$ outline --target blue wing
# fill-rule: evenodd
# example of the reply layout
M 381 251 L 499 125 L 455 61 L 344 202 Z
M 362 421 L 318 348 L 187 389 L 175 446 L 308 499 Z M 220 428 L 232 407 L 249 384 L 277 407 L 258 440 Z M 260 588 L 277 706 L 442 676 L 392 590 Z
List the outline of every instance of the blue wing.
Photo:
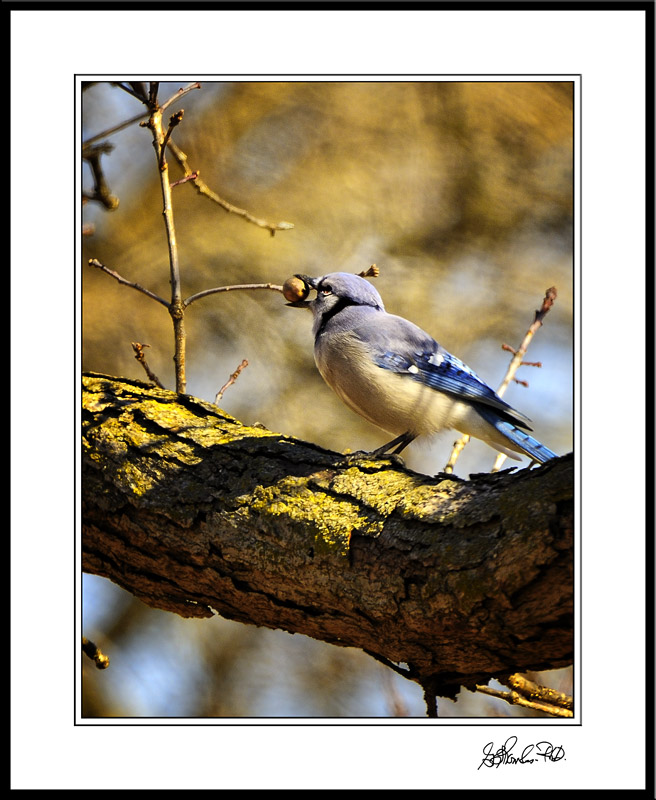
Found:
M 530 429 L 530 420 L 501 399 L 481 378 L 462 361 L 449 353 L 428 334 L 413 324 L 399 317 L 385 314 L 382 325 L 380 314 L 371 314 L 350 328 L 367 344 L 372 359 L 377 366 L 405 376 L 469 404 L 486 421 L 507 439 L 537 461 L 541 463 L 558 456 L 524 431 Z
M 433 347 L 429 350 L 404 355 L 397 352 L 386 351 L 375 358 L 375 363 L 380 367 L 404 374 L 438 391 L 444 392 L 458 399 L 469 401 L 478 410 L 479 405 L 495 409 L 496 418 L 504 419 L 529 430 L 528 418 L 503 401 L 499 396 L 462 361 L 449 353 L 435 342 Z

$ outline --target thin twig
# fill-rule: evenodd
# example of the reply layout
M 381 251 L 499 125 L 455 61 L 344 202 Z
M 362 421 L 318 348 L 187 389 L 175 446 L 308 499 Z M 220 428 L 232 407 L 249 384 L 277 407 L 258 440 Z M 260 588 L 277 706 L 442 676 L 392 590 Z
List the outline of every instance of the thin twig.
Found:
M 514 376 L 517 370 L 522 364 L 527 365 L 541 367 L 541 362 L 524 362 L 523 358 L 533 337 L 542 324 L 545 316 L 553 305 L 557 297 L 556 287 L 550 287 L 546 292 L 541 308 L 536 310 L 534 320 L 530 326 L 520 346 L 517 350 L 506 344 L 502 344 L 502 349 L 512 352 L 513 356 L 503 380 L 497 391 L 497 395 L 501 397 L 512 379 L 525 386 L 529 385 L 524 381 L 517 380 Z M 444 470 L 447 474 L 451 474 L 458 458 L 470 439 L 469 435 L 464 435 L 455 442 L 448 462 Z M 504 454 L 498 454 L 492 472 L 497 472 L 508 457 Z
M 102 263 L 97 259 L 93 258 L 88 261 L 89 266 L 97 268 L 114 278 L 121 284 L 137 290 L 143 293 L 152 299 L 162 304 L 167 308 L 169 307 L 169 303 L 158 295 L 137 283 L 129 281 L 124 278 L 119 274 Z
M 452 474 L 454 466 L 465 447 L 469 442 L 471 437 L 467 434 L 464 434 L 461 438 L 455 441 L 448 461 L 443 471 L 447 474 Z
M 125 121 L 89 138 L 83 142 L 83 148 L 91 144 L 100 139 L 106 138 L 114 134 L 135 123 L 144 119 L 149 115 L 145 112 Z
M 171 291 L 171 301 L 167 306 L 174 326 L 174 358 L 176 381 L 176 391 L 180 394 L 186 393 L 186 334 L 184 320 L 184 305 L 182 299 L 178 248 L 174 220 L 168 164 L 165 157 L 165 136 L 162 126 L 162 113 L 167 104 L 161 108 L 153 108 L 147 124 L 153 135 L 153 144 L 159 169 L 160 181 L 163 203 L 163 211 L 169 255 L 169 267 Z M 184 90 L 180 90 L 174 97 L 179 97 Z
M 137 92 L 131 87 L 124 84 L 120 82 L 109 82 L 113 85 L 116 86 L 131 95 L 137 99 L 141 102 L 145 104 L 147 103 L 147 98 L 141 95 Z
M 271 290 L 283 293 L 283 286 L 270 283 L 260 283 L 256 284 L 245 284 L 216 287 L 199 292 L 187 298 L 184 302 L 184 306 L 187 307 L 193 302 L 207 296 L 218 293 L 239 290 L 255 290 L 264 289 Z M 380 270 L 374 263 L 365 271 L 357 274 L 362 277 L 378 277 Z
M 148 98 L 150 107 L 154 107 L 156 105 L 158 92 L 159 88 L 159 81 L 151 81 L 149 84 L 149 93 Z
M 514 673 L 505 681 L 511 689 L 516 690 L 529 699 L 540 700 L 559 707 L 573 710 L 573 697 L 548 687 L 543 686 L 532 681 L 520 674 Z
M 514 355 L 509 365 L 505 376 L 497 392 L 498 396 L 502 396 L 517 370 L 523 361 L 523 358 L 530 343 L 537 330 L 542 326 L 544 317 L 553 305 L 557 297 L 557 291 L 555 287 L 550 287 L 546 292 L 541 308 L 535 312 L 534 321 L 530 326 L 520 346 Z
M 218 293 L 239 290 L 251 290 L 266 289 L 281 292 L 283 291 L 283 287 L 279 285 L 268 283 L 263 283 L 259 284 L 251 284 L 233 285 L 217 287 L 199 292 L 191 296 L 184 301 L 184 306 L 187 307 L 193 302 L 207 296 Z
M 501 344 L 501 349 L 510 352 L 514 355 L 518 352 L 516 349 L 505 343 Z M 520 365 L 529 366 L 540 368 L 543 366 L 541 362 L 534 362 L 522 361 Z
M 401 667 L 383 656 L 379 655 L 376 653 L 365 648 L 362 648 L 364 652 L 382 664 L 398 674 L 406 678 L 412 678 L 413 676 L 412 670 Z
M 217 394 L 214 401 L 215 405 L 218 405 L 222 398 L 224 393 L 231 385 L 235 383 L 240 374 L 248 365 L 248 361 L 244 359 L 237 368 L 230 376 L 228 380 L 221 388 Z
M 370 277 L 374 278 L 378 277 L 380 273 L 380 269 L 376 264 L 372 264 L 370 267 L 365 270 L 358 273 L 358 276 L 365 278 Z
M 127 81 L 137 95 L 145 101 L 147 98 L 146 87 L 144 82 L 138 81 Z
M 534 320 L 527 332 L 519 348 L 515 351 L 503 381 L 497 392 L 499 396 L 503 395 L 511 380 L 519 383 L 523 383 L 515 378 L 515 374 L 518 368 L 523 364 L 529 364 L 522 360 L 532 339 L 536 332 L 543 325 L 543 319 L 555 302 L 557 295 L 556 287 L 550 287 L 546 292 L 541 308 L 536 310 Z M 506 454 L 499 453 L 493 467 L 492 472 L 498 472 L 505 462 L 507 458 Z M 536 366 L 542 367 L 541 362 L 535 362 Z M 507 346 L 503 349 L 512 349 Z
M 255 284 L 228 285 L 205 290 L 195 294 L 184 300 L 182 304 L 184 308 L 188 307 L 191 303 L 206 296 L 218 293 L 239 290 L 253 290 L 264 289 L 276 291 L 282 293 L 283 287 L 280 285 L 269 283 Z M 120 283 L 134 289 L 140 291 L 168 308 L 170 304 L 164 299 L 137 283 L 126 280 L 120 274 L 101 263 L 98 259 L 93 258 L 88 261 L 89 265 L 97 268 L 114 278 Z
M 217 204 L 227 212 L 240 216 L 249 222 L 263 228 L 269 230 L 272 236 L 279 230 L 288 230 L 295 227 L 292 223 L 282 221 L 277 223 L 272 223 L 254 216 L 247 211 L 232 204 L 222 198 L 207 186 L 207 185 L 202 179 L 198 178 L 193 183 L 194 187 L 200 194 L 205 196 Z M 177 146 L 173 140 L 169 139 L 168 144 L 168 148 L 183 170 L 186 178 L 194 173 L 189 166 L 186 154 Z
M 171 188 L 192 180 L 195 180 L 198 176 L 199 172 L 194 172 L 189 175 L 183 177 L 176 181 L 170 183 Z
M 100 669 L 106 669 L 109 665 L 110 661 L 108 656 L 104 655 L 97 646 L 97 645 L 83 636 L 82 639 L 82 650 L 88 657 L 94 661 L 97 668 Z
M 92 194 L 85 193 L 85 199 L 99 201 L 109 210 L 115 210 L 119 204 L 119 199 L 112 194 L 105 178 L 101 163 L 101 156 L 110 153 L 113 149 L 113 145 L 107 141 L 97 145 L 90 145 L 83 147 L 82 154 L 83 159 L 87 161 L 91 169 L 94 181 L 94 189 Z
M 165 158 L 166 148 L 171 136 L 172 132 L 180 123 L 184 115 L 184 109 L 181 109 L 170 117 L 169 124 L 161 146 L 160 161 L 160 169 L 161 169 Z
M 194 90 L 202 88 L 200 82 L 194 82 L 184 87 L 182 87 L 161 106 L 160 110 L 163 112 L 170 105 L 174 102 L 182 97 L 186 94 Z
M 535 700 L 528 699 L 519 692 L 514 690 L 506 691 L 497 690 L 487 686 L 477 685 L 476 690 L 484 694 L 503 700 L 512 705 L 517 705 L 539 711 L 553 716 L 570 718 L 573 717 L 573 711 L 568 708 L 564 708 L 554 704 Z
M 491 472 L 495 473 L 499 471 L 505 462 L 507 458 L 506 454 L 502 453 L 497 453 Z
M 158 378 L 151 370 L 145 359 L 143 349 L 151 345 L 136 342 L 132 342 L 131 344 L 135 352 L 135 358 L 142 366 L 151 381 L 155 383 L 159 388 L 164 389 L 165 387 Z

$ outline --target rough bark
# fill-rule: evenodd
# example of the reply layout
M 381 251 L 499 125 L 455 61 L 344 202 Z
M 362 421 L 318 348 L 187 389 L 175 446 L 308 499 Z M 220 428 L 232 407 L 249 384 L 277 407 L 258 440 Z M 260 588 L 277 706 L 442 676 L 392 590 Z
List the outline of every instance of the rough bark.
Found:
M 83 570 L 111 579 L 150 605 L 189 617 L 208 617 L 217 612 L 229 619 L 305 634 L 338 645 L 359 647 L 390 664 L 403 664 L 409 677 L 450 697 L 461 688 L 519 671 L 555 668 L 573 663 L 573 457 L 567 455 L 537 469 L 478 476 L 466 481 L 443 475 L 431 477 L 404 469 L 399 459 L 349 458 L 262 428 L 245 426 L 211 404 L 138 382 L 91 374 L 83 377 L 82 556 Z

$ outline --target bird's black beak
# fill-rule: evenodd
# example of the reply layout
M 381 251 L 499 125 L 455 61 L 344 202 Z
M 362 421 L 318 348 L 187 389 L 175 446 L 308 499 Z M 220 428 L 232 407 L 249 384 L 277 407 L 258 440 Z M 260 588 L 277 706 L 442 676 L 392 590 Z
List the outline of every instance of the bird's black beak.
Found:
M 300 274 L 295 274 L 295 277 L 298 278 L 305 283 L 308 287 L 312 289 L 316 289 L 317 284 L 316 283 L 316 279 L 312 277 L 306 275 Z
M 297 308 L 308 308 L 311 302 L 306 299 L 311 289 L 316 289 L 316 279 L 306 275 L 300 274 L 296 274 L 293 279 L 285 283 L 286 289 L 289 285 L 289 290 L 292 295 L 297 295 L 298 299 L 287 303 L 286 306 Z M 290 295 L 285 291 L 285 296 L 289 299 Z

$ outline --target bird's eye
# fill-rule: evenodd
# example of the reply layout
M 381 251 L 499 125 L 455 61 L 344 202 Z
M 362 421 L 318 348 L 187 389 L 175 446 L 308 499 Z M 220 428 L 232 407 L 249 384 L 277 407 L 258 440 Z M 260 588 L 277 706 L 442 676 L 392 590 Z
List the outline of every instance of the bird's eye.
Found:
M 321 295 L 328 295 L 332 294 L 332 288 L 328 285 L 322 285 L 319 291 Z

